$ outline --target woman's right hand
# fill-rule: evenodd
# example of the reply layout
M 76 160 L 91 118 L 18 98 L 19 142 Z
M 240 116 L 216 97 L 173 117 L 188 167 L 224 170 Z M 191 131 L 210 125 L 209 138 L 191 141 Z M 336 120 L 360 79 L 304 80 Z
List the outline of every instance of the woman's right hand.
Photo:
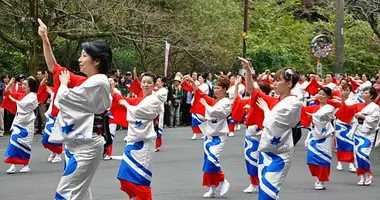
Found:
M 39 26 L 38 31 L 38 32 L 42 40 L 47 41 L 48 41 L 47 31 L 47 27 L 42 21 L 39 17 L 38 20 Z
M 242 64 L 244 69 L 249 70 L 250 70 L 249 63 L 250 62 L 246 59 L 242 57 L 238 57 L 239 60 L 241 60 L 241 64 Z

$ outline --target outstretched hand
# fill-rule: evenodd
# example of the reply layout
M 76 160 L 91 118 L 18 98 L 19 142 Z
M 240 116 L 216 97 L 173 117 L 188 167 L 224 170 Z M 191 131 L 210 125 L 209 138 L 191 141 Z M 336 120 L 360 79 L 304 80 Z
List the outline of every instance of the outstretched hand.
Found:
M 39 17 L 38 19 L 39 26 L 38 31 L 38 32 L 42 40 L 48 40 L 47 31 L 47 27 L 42 21 Z

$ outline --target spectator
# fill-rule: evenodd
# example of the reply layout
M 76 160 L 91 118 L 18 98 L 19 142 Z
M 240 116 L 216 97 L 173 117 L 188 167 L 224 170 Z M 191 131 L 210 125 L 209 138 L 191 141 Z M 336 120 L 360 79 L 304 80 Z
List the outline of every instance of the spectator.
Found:
M 35 113 L 36 113 L 36 119 L 35 124 L 36 122 L 36 130 L 35 134 L 42 134 L 45 126 L 46 121 L 45 112 L 46 112 L 48 107 L 47 104 L 47 100 L 44 101 L 46 102 L 41 102 L 38 106 Z M 37 71 L 37 75 L 36 75 L 38 82 L 38 87 L 40 87 L 41 82 L 45 76 L 45 72 L 43 71 Z
M 178 76 L 176 76 L 173 81 L 173 84 L 169 86 L 169 90 L 168 99 L 169 99 L 168 104 L 170 107 L 170 121 L 169 128 L 174 127 L 172 126 L 176 127 L 179 126 L 180 109 L 181 105 L 181 101 L 183 94 L 183 92 L 180 85 L 181 78 Z

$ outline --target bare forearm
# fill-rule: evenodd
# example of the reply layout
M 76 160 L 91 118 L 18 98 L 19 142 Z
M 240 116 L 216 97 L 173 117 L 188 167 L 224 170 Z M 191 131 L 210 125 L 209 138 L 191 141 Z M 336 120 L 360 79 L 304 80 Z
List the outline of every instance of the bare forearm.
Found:
M 247 70 L 246 71 L 246 78 L 245 76 L 246 82 L 246 91 L 250 94 L 251 94 L 254 88 L 254 84 L 253 84 L 254 82 L 252 77 L 252 73 L 251 69 Z
M 53 72 L 54 67 L 57 63 L 52 50 L 50 43 L 48 39 L 44 40 L 43 41 L 43 50 L 46 63 L 50 72 Z

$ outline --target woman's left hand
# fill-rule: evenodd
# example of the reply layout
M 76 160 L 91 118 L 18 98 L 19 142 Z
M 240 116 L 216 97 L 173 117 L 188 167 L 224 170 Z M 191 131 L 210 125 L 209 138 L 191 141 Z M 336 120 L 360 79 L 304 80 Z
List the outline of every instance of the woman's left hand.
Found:
M 63 70 L 59 76 L 59 77 L 61 84 L 61 85 L 65 85 L 67 86 L 70 81 L 70 72 L 66 70 Z
M 361 113 L 355 113 L 355 118 L 359 119 L 357 118 L 363 118 L 364 120 L 365 116 L 365 115 Z
M 269 109 L 268 105 L 263 99 L 259 97 L 257 100 L 256 104 L 257 104 L 260 109 L 264 111 L 264 113 L 269 111 Z

